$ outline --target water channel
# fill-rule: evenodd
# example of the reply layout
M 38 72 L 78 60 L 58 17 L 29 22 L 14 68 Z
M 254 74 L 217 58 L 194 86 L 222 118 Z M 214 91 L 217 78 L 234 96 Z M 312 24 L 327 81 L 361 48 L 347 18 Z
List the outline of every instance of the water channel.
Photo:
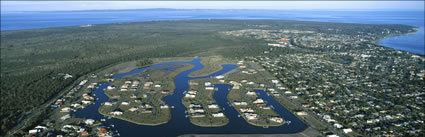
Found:
M 129 137 L 136 136 L 147 136 L 152 137 L 156 136 L 160 137 L 177 136 L 187 134 L 283 134 L 296 133 L 304 130 L 307 126 L 300 120 L 277 102 L 263 90 L 258 90 L 256 91 L 263 100 L 274 107 L 276 112 L 280 114 L 286 121 L 291 121 L 290 124 L 285 124 L 281 126 L 264 128 L 248 124 L 243 118 L 238 116 L 239 114 L 229 103 L 227 99 L 227 95 L 232 86 L 225 84 L 218 84 L 214 85 L 217 91 L 214 94 L 214 98 L 219 106 L 224 109 L 224 113 L 230 121 L 227 125 L 220 127 L 200 127 L 192 124 L 185 113 L 186 109 L 181 101 L 183 97 L 183 92 L 189 89 L 188 81 L 194 79 L 200 79 L 209 78 L 224 74 L 236 68 L 236 65 L 228 64 L 222 65 L 222 69 L 208 76 L 194 77 L 189 77 L 188 75 L 193 72 L 202 69 L 204 66 L 200 63 L 201 59 L 198 58 L 191 61 L 183 62 L 169 62 L 157 64 L 144 68 L 136 69 L 132 71 L 116 75 L 112 78 L 118 79 L 128 75 L 142 72 L 149 69 L 165 65 L 172 65 L 191 64 L 195 66 L 193 68 L 182 72 L 176 76 L 175 81 L 176 88 L 173 94 L 165 97 L 163 99 L 167 104 L 174 107 L 171 112 L 171 118 L 168 123 L 156 126 L 147 126 L 135 124 L 127 121 L 113 118 L 109 119 L 104 122 L 105 125 L 114 125 L 113 130 L 117 130 L 121 136 Z M 98 112 L 100 105 L 110 99 L 104 94 L 104 90 L 111 82 L 106 83 L 103 83 L 97 88 L 93 92 L 98 99 L 95 103 L 73 113 L 76 117 L 89 118 L 97 120 L 106 118 Z

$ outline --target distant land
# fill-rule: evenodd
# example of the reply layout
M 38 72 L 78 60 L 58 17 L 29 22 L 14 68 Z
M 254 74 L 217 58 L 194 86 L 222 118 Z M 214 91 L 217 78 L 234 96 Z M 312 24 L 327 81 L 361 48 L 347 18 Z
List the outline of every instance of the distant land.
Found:
M 339 12 L 322 10 L 234 10 L 230 9 L 226 10 L 204 9 L 176 9 L 159 8 L 155 9 L 143 9 L 121 10 L 99 10 L 77 11 L 29 12 L 2 12 L 1 21 L 1 31 L 12 30 L 30 29 L 37 28 L 45 28 L 65 26 L 71 26 L 93 24 L 118 23 L 127 22 L 149 21 L 160 20 L 176 20 L 199 19 L 259 19 L 282 20 L 296 20 L 311 21 L 332 22 L 355 23 L 378 24 L 404 24 L 419 27 L 419 32 L 404 36 L 397 36 L 384 39 L 378 44 L 396 49 L 403 50 L 424 55 L 425 54 L 424 29 L 424 11 L 387 11 L 383 10 L 373 11 L 369 10 L 365 11 L 345 11 L 337 10 Z

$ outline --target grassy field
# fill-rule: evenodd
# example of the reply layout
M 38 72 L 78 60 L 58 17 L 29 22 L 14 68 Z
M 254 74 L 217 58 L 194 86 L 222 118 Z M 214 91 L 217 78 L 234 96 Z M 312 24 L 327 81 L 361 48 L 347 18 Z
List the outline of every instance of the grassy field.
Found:
M 141 125 L 145 125 L 154 126 L 167 123 L 170 119 L 171 116 L 169 115 L 170 111 L 169 109 L 160 110 L 160 112 L 156 112 L 156 114 L 154 115 L 150 114 L 132 113 L 126 112 L 119 116 L 113 115 L 108 112 L 113 112 L 113 109 L 107 108 L 103 106 L 99 109 L 99 113 L 103 115 L 112 117 L 123 120 L 133 123 Z M 125 109 L 125 107 L 120 107 L 120 109 Z
M 140 66 L 137 66 L 137 63 L 142 60 L 133 60 L 135 61 L 130 61 L 122 62 L 118 64 L 114 65 L 103 70 L 96 74 L 102 76 L 106 74 L 118 74 L 128 72 L 135 69 L 140 68 Z M 166 62 L 183 61 L 190 61 L 197 57 L 168 57 L 166 58 L 151 58 L 149 59 L 153 61 L 153 64 L 158 64 Z
M 213 56 L 209 57 L 201 57 L 201 64 L 204 65 L 204 68 L 200 70 L 194 72 L 189 75 L 189 76 L 193 77 L 200 76 L 205 76 L 213 73 L 222 69 L 222 66 L 220 65 L 227 64 L 233 64 L 237 63 L 233 60 L 228 59 L 220 56 Z

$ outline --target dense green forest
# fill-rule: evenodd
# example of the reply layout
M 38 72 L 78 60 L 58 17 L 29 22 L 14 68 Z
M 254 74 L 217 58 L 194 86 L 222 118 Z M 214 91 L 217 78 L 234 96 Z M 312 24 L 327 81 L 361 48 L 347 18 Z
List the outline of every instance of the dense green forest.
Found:
M 11 31 L 1 31 L 1 109 L 0 113 L 1 123 L 0 135 L 4 134 L 18 123 L 19 119 L 36 107 L 45 102 L 70 85 L 76 79 L 93 71 L 112 64 L 124 61 L 163 57 L 200 56 L 210 56 L 239 57 L 260 55 L 267 48 L 264 41 L 252 38 L 233 37 L 220 34 L 219 32 L 244 29 L 276 29 L 309 30 L 319 33 L 334 33 L 350 35 L 357 35 L 356 31 L 362 31 L 368 33 L 375 33 L 390 29 L 396 30 L 406 33 L 412 27 L 404 25 L 377 25 L 311 22 L 299 21 L 255 20 L 185 20 L 180 21 L 158 21 L 134 23 L 124 23 L 97 25 L 89 27 L 79 27 L 81 26 Z M 57 74 L 61 73 L 72 74 L 72 78 L 65 79 Z M 329 30 L 330 27 L 342 30 L 337 32 Z M 140 62 L 142 66 L 151 62 Z M 281 52 L 296 52 L 288 50 Z

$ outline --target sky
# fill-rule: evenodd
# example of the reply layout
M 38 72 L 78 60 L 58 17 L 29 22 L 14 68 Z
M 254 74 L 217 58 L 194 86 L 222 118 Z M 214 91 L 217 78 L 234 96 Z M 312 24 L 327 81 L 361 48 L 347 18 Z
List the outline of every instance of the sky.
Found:
M 1 1 L 1 11 L 58 11 L 81 10 L 109 10 L 132 9 L 164 8 L 185 9 L 266 9 L 289 10 L 424 10 L 424 1 Z

